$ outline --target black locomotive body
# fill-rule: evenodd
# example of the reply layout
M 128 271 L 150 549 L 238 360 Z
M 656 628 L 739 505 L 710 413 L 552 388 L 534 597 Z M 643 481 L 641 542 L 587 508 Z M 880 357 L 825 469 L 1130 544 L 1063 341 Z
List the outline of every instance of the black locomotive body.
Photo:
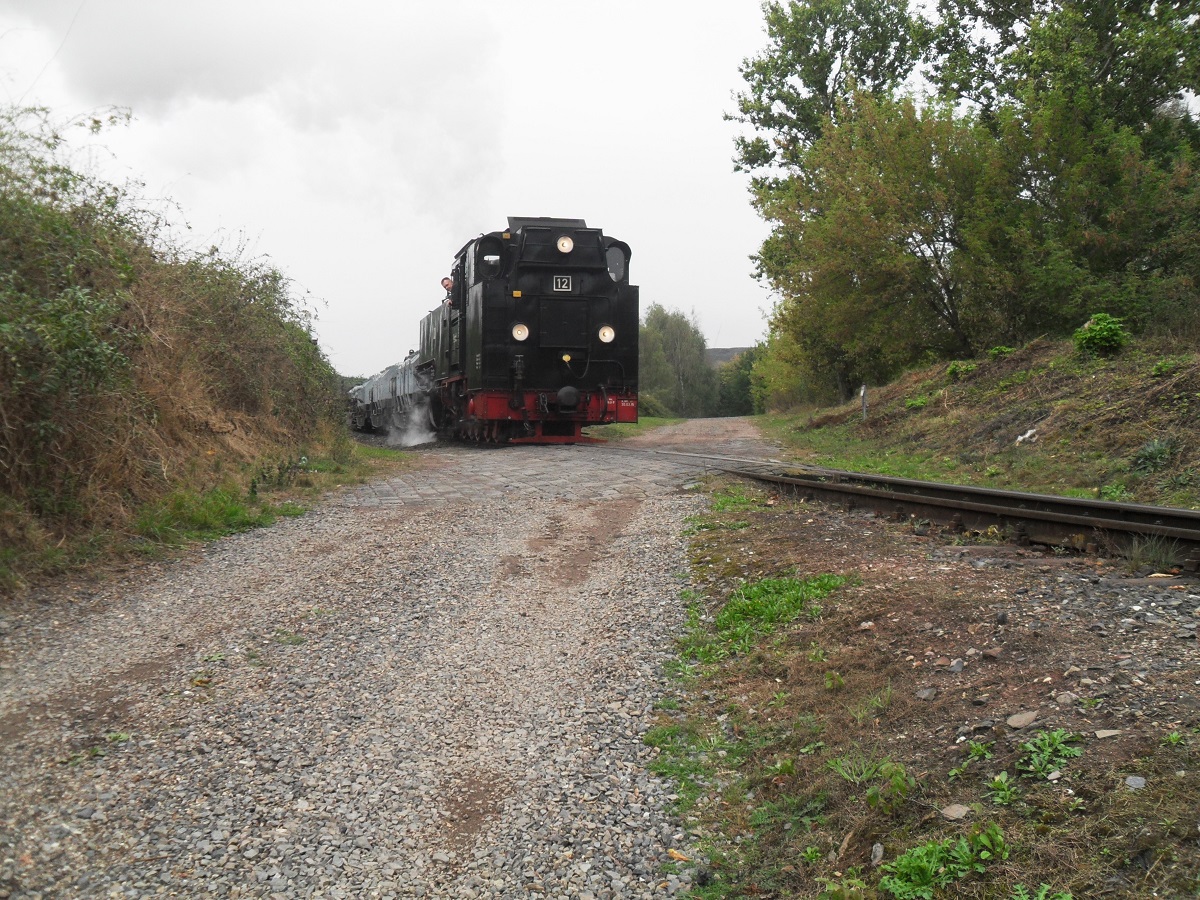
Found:
M 586 440 L 581 430 L 588 425 L 637 421 L 639 289 L 629 283 L 630 247 L 577 219 L 509 218 L 507 231 L 487 233 L 467 243 L 456 255 L 447 300 L 421 320 L 419 350 L 351 391 L 352 421 L 358 428 L 400 425 L 416 416 L 427 416 L 430 427 L 443 434 L 478 440 L 542 443 L 568 443 Z

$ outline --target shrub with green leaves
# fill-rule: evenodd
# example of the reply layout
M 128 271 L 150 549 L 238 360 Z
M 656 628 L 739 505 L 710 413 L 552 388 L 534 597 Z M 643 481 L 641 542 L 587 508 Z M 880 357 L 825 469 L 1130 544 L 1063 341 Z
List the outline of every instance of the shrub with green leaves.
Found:
M 901 763 L 886 761 L 879 769 L 877 775 L 882 781 L 869 787 L 864 799 L 870 808 L 885 815 L 892 815 L 901 809 L 917 786 L 916 780 Z
M 1119 352 L 1131 338 L 1124 328 L 1122 320 L 1104 313 L 1096 313 L 1086 323 L 1074 332 L 1073 337 L 1074 344 L 1079 352 L 1097 356 L 1110 356 Z
M 946 372 L 948 378 L 952 381 L 959 381 L 966 377 L 975 371 L 977 367 L 976 363 L 959 361 L 952 361 L 948 366 Z
M 1150 474 L 1163 468 L 1168 464 L 1175 449 L 1174 441 L 1170 439 L 1155 438 L 1142 445 L 1135 454 L 1131 464 L 1131 470 L 1144 474 Z
M 160 214 L 126 188 L 114 186 L 69 164 L 68 124 L 55 123 L 44 109 L 0 109 L 0 411 L 0 545 L 5 545 L 0 569 L 42 556 L 47 546 L 77 538 L 82 545 L 99 532 L 127 531 L 140 512 L 175 491 L 205 492 L 225 478 L 211 470 L 212 445 L 242 422 L 254 421 L 254 438 L 230 446 L 229 461 L 249 462 L 252 455 L 307 442 L 340 426 L 341 404 L 335 373 L 312 339 L 310 315 L 296 299 L 286 276 L 268 263 L 218 251 L 198 253 L 174 245 Z

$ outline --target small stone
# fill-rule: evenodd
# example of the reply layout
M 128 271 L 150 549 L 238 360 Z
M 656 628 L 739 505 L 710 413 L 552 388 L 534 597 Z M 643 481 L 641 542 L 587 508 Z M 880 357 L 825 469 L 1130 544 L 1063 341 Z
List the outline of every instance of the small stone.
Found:
M 917 699 L 924 701 L 929 701 L 935 698 L 937 694 L 937 689 L 932 687 L 928 687 L 917 691 L 915 695 Z
M 1105 739 L 1118 736 L 1122 733 L 1121 730 L 1111 729 L 1106 729 L 1104 730 L 1098 730 L 1094 732 L 1096 739 Z
M 1132 790 L 1140 790 L 1146 786 L 1146 778 L 1139 776 L 1130 776 L 1125 779 L 1125 784 Z
M 440 850 L 433 853 L 431 858 L 436 862 L 443 863 L 450 863 L 450 856 L 445 852 Z
M 940 667 L 947 666 L 951 664 L 951 660 L 947 657 L 942 656 L 936 659 L 933 664 Z
M 884 846 L 880 843 L 876 843 L 872 845 L 871 858 L 871 865 L 874 867 L 878 867 L 882 862 L 884 854 Z
M 1062 773 L 1058 770 L 1054 770 L 1046 776 L 1047 780 L 1051 782 L 1056 782 L 1062 778 Z
M 954 821 L 962 820 L 971 813 L 971 809 L 965 805 L 959 804 L 951 804 L 940 811 L 943 816 L 949 820 Z
M 996 614 L 995 619 L 996 624 L 1001 625 L 1007 624 L 1008 620 L 1008 616 L 1007 612 L 1001 611 Z M 1020 591 L 1021 594 L 1025 591 Z
M 867 631 L 872 630 L 876 627 L 873 621 L 864 621 L 860 623 L 859 628 L 860 631 Z
M 1056 703 L 1060 706 L 1070 706 L 1079 700 L 1078 695 L 1068 691 L 1064 691 L 1057 694 L 1055 698 Z
M 949 664 L 949 670 L 953 673 L 960 673 L 963 671 L 965 664 L 961 658 L 956 658 Z
M 1037 711 L 1026 711 L 1009 716 L 1006 720 L 1006 723 L 1010 728 L 1017 729 L 1025 728 L 1036 720 L 1038 715 Z
M 997 648 L 987 648 L 982 651 L 982 656 L 991 659 L 999 659 L 1003 653 L 1003 648 L 995 647 Z

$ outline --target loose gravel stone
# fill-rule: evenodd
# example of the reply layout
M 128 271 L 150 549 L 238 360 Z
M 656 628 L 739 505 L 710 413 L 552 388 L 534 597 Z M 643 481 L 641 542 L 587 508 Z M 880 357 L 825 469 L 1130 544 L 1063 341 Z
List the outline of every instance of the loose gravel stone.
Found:
M 698 858 L 671 812 L 671 787 L 645 770 L 651 751 L 641 742 L 686 613 L 678 598 L 688 582 L 682 530 L 705 501 L 682 487 L 698 475 L 697 461 L 582 447 L 437 448 L 410 472 L 342 493 L 300 518 L 210 545 L 188 560 L 145 567 L 123 580 L 48 605 L 34 598 L 6 614 L 0 634 L 0 735 L 6 748 L 0 773 L 0 896 L 217 895 L 236 897 L 656 897 L 686 891 L 691 874 L 661 874 L 670 849 Z M 732 452 L 768 451 L 749 430 Z

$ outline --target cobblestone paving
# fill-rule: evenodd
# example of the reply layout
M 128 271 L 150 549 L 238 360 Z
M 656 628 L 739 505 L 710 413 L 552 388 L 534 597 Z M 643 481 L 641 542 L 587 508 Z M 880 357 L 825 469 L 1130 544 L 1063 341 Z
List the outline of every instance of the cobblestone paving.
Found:
M 675 490 L 686 480 L 710 469 L 703 460 L 674 455 L 628 452 L 602 445 L 566 445 L 554 447 L 523 446 L 490 448 L 442 447 L 424 452 L 431 460 L 415 470 L 346 491 L 332 503 L 344 507 L 406 505 L 485 500 L 512 496 L 557 497 L 570 500 L 604 500 L 624 497 L 643 498 Z

